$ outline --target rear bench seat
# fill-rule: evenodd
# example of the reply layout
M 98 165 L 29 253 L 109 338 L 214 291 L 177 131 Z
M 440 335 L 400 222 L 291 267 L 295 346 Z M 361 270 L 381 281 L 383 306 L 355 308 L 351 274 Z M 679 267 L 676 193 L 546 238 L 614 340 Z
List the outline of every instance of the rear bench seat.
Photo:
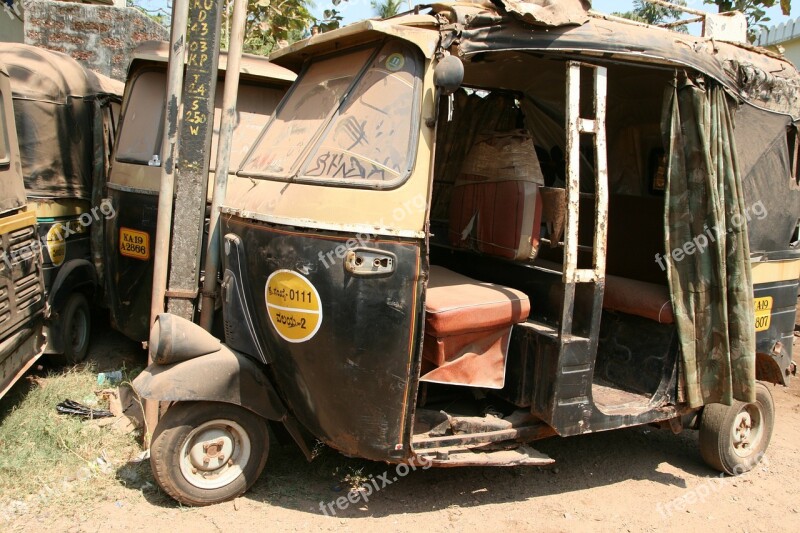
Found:
M 604 293 L 603 308 L 650 319 L 663 324 L 674 324 L 674 318 L 669 288 L 663 285 L 612 275 L 606 275 L 606 283 Z M 555 271 L 561 271 L 562 265 L 554 262 L 540 259 L 534 264 Z
M 481 282 L 439 266 L 431 266 L 425 306 L 426 313 L 423 358 L 436 367 L 422 377 L 423 381 L 464 385 L 498 389 L 504 386 L 505 362 L 512 325 L 527 320 L 530 310 L 529 298 L 520 291 L 495 284 Z
M 449 239 L 452 246 L 459 248 L 472 248 L 484 254 L 515 260 L 527 260 L 535 258 L 539 245 L 542 210 L 542 200 L 539 189 L 544 182 L 533 142 L 528 133 L 523 130 L 503 133 L 494 133 L 475 143 L 468 155 L 453 189 L 449 213 Z
M 607 275 L 604 295 L 603 308 L 639 316 L 653 320 L 663 324 L 674 324 L 674 317 L 669 288 L 665 286 L 611 275 Z

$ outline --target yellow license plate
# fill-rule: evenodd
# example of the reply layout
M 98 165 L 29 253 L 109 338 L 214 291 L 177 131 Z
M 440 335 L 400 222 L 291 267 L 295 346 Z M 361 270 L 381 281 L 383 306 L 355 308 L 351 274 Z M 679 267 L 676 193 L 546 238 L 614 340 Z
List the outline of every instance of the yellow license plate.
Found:
M 132 258 L 142 260 L 149 260 L 150 256 L 149 233 L 122 227 L 124 228 L 120 228 L 119 243 L 119 247 L 121 255 Z
M 755 322 L 755 330 L 758 332 L 768 330 L 771 322 L 771 310 L 773 306 L 773 297 L 768 297 L 754 298 Z

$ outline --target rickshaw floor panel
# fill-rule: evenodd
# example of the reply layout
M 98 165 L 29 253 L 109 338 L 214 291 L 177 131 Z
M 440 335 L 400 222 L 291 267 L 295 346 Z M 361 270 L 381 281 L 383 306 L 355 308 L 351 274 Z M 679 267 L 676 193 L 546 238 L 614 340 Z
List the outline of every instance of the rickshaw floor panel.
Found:
M 596 379 L 592 384 L 592 396 L 594 404 L 602 411 L 606 413 L 621 414 L 621 413 L 632 414 L 637 414 L 649 410 L 653 407 L 651 404 L 652 396 L 623 389 L 608 382 Z
M 529 426 L 539 421 L 528 410 L 520 409 L 506 416 L 498 414 L 488 413 L 481 416 L 459 416 L 449 412 L 426 409 L 418 409 L 415 414 L 414 427 L 414 437 L 424 436 L 428 437 L 486 432 Z
M 504 449 L 493 451 L 483 451 L 480 449 L 454 452 L 441 451 L 431 455 L 427 458 L 433 466 L 441 468 L 471 466 L 544 466 L 553 464 L 555 460 L 539 451 L 526 445 L 520 445 L 513 449 Z

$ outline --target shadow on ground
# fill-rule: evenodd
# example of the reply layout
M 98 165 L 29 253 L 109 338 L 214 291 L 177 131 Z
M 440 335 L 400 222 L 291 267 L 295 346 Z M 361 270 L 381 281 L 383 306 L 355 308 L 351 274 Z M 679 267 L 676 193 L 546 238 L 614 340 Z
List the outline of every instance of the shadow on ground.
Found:
M 566 438 L 553 438 L 535 443 L 536 448 L 554 458 L 557 463 L 548 467 L 478 467 L 417 469 L 402 477 L 392 465 L 345 457 L 326 447 L 310 464 L 293 444 L 279 446 L 273 437 L 269 460 L 262 476 L 243 497 L 254 502 L 315 514 L 322 514 L 321 503 L 327 512 L 343 518 L 390 516 L 399 513 L 422 513 L 449 507 L 469 507 L 508 502 L 519 502 L 538 497 L 612 485 L 628 480 L 646 480 L 670 486 L 687 487 L 685 478 L 663 470 L 686 472 L 686 476 L 712 476 L 717 474 L 704 465 L 698 451 L 696 434 L 690 430 L 681 435 L 650 428 L 632 428 L 623 430 Z M 372 478 L 381 490 L 373 490 L 366 503 L 362 498 L 342 510 L 336 507 L 336 498 L 347 497 L 351 486 L 370 482 Z M 136 484 L 153 478 L 147 463 L 126 465 L 118 470 L 118 478 L 124 481 L 132 476 Z M 179 507 L 159 489 L 142 492 L 149 503 L 162 507 Z M 381 476 L 390 481 L 384 488 Z

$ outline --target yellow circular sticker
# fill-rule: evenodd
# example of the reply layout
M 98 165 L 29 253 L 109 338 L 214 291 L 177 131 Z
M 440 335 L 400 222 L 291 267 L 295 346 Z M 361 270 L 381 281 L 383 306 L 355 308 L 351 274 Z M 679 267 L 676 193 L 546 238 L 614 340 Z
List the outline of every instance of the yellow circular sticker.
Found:
M 288 342 L 299 343 L 310 339 L 317 333 L 322 321 L 322 310 L 319 295 L 316 289 L 307 278 L 291 270 L 283 269 L 270 274 L 265 289 L 265 297 L 268 314 L 271 322 L 280 336 Z
M 387 69 L 393 72 L 397 71 L 403 68 L 405 60 L 403 55 L 399 53 L 394 53 L 389 55 L 385 63 Z
M 56 223 L 48 230 L 46 238 L 46 246 L 52 262 L 54 266 L 60 266 L 64 261 L 66 253 L 66 245 L 65 238 L 66 228 L 60 223 Z

